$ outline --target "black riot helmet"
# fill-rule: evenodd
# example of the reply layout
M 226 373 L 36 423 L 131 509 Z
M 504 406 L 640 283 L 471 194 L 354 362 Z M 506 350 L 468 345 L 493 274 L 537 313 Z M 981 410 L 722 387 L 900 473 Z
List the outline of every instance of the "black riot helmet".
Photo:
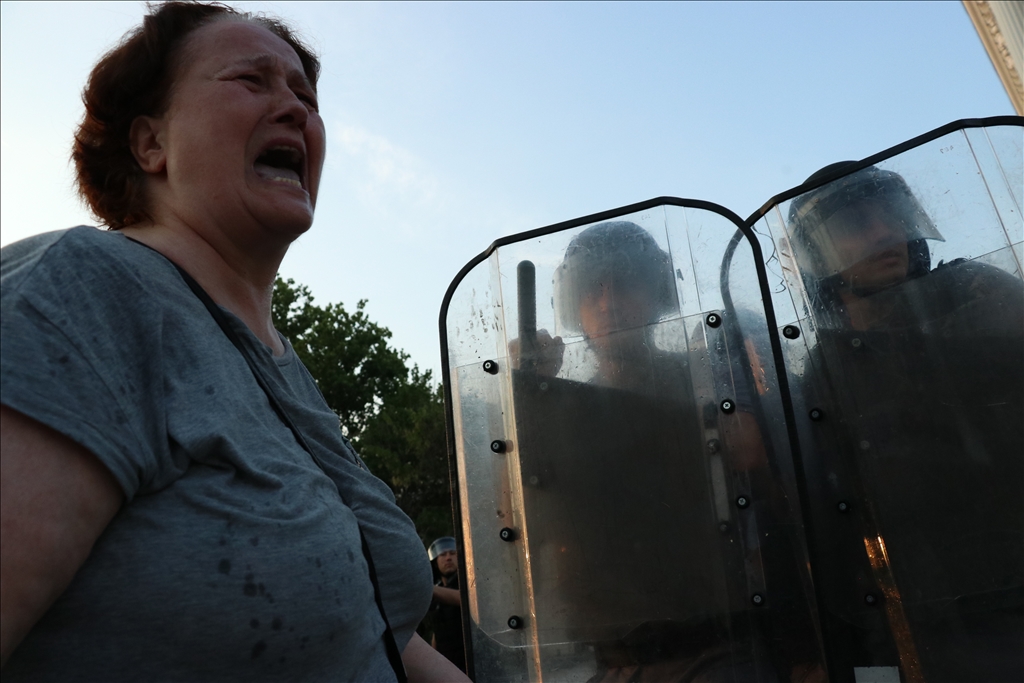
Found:
M 854 264 L 845 262 L 834 241 L 838 235 L 856 233 L 865 227 L 865 211 L 870 207 L 881 210 L 890 226 L 900 230 L 908 246 L 908 279 L 928 273 L 930 266 L 930 256 L 926 240 L 945 241 L 902 176 L 894 172 L 870 166 L 803 194 L 792 200 L 789 212 L 791 246 L 803 276 L 820 280 L 831 279 Z M 846 161 L 825 166 L 807 179 L 808 184 L 856 162 Z
M 592 226 L 575 236 L 568 246 L 563 260 L 554 273 L 554 304 L 558 334 L 573 336 L 582 334 L 581 310 L 589 296 L 605 287 L 619 293 L 629 292 L 643 297 L 648 314 L 639 324 L 650 323 L 677 309 L 676 292 L 669 255 L 661 249 L 651 234 L 635 223 L 627 221 L 611 221 Z

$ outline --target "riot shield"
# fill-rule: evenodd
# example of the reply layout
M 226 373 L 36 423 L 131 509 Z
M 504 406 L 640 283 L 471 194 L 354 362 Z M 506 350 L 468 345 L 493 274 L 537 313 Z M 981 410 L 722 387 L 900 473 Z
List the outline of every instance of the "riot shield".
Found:
M 477 681 L 835 681 L 863 683 L 1024 680 L 1024 258 L 1022 118 L 1002 117 L 955 123 L 863 161 L 831 166 L 771 201 L 746 221 L 709 202 L 663 198 L 500 240 L 462 271 L 447 294 L 441 321 L 451 460 L 463 561 L 464 623 L 471 673 Z
M 753 228 L 773 239 L 778 259 L 769 265 L 787 283 L 772 298 L 782 328 L 786 368 L 805 473 L 808 523 L 830 669 L 837 680 L 992 681 L 1024 680 L 1024 402 L 1024 286 L 1022 282 L 1022 135 L 1020 126 L 991 126 L 954 131 L 873 163 L 852 164 L 764 209 Z
M 760 246 L 739 229 L 739 219 L 716 206 L 655 201 L 609 220 L 582 221 L 509 241 L 468 267 L 450 293 L 445 322 L 466 591 L 466 629 L 475 680 L 777 681 L 824 671 L 783 412 L 758 275 Z M 727 278 L 721 269 L 725 253 L 733 254 Z

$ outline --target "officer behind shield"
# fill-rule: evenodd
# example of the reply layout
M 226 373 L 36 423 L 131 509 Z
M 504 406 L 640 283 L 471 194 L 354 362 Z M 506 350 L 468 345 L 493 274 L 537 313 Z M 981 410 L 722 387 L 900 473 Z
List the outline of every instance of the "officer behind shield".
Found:
M 558 336 L 553 337 L 545 330 L 539 330 L 533 350 L 522 349 L 519 338 L 509 344 L 514 367 L 519 368 L 528 355 L 533 362 L 534 371 L 543 376 L 557 376 L 562 366 L 565 346 L 561 335 L 583 338 L 594 362 L 588 384 L 633 392 L 692 405 L 693 399 L 689 371 L 684 355 L 658 348 L 648 337 L 652 325 L 679 308 L 670 257 L 646 230 L 631 221 L 609 221 L 589 227 L 572 239 L 554 276 L 554 306 Z M 766 455 L 763 436 L 749 406 L 756 379 L 747 369 L 736 368 L 731 374 L 738 410 L 722 435 L 733 443 L 731 466 L 744 471 L 766 466 Z M 730 355 L 734 360 L 743 356 L 737 351 L 742 339 L 730 339 Z
M 592 226 L 572 239 L 554 277 L 554 301 L 558 330 L 564 334 L 583 337 L 596 362 L 590 383 L 606 387 L 637 390 L 648 385 L 652 375 L 644 335 L 646 326 L 676 307 L 676 296 L 669 257 L 648 232 L 636 224 L 628 221 L 611 221 Z M 519 339 L 512 341 L 511 351 L 516 367 L 527 357 L 534 362 L 537 374 L 553 376 L 557 374 L 563 362 L 564 344 L 561 336 L 551 337 L 546 330 L 539 330 L 535 349 L 521 349 Z
M 734 570 L 744 561 L 713 515 L 705 441 L 700 424 L 704 412 L 694 392 L 687 353 L 662 349 L 654 343 L 653 326 L 679 309 L 670 257 L 644 228 L 626 220 L 593 225 L 573 237 L 553 278 L 557 332 L 584 340 L 591 375 L 584 381 L 545 379 L 555 377 L 563 363 L 564 343 L 541 329 L 531 349 L 520 349 L 520 339 L 510 344 L 515 375 L 516 415 L 534 584 L 539 595 L 536 619 L 541 641 L 587 643 L 596 660 L 595 682 L 617 680 L 649 681 L 757 679 L 753 653 L 759 648 L 744 610 L 750 607 L 741 572 Z
M 695 411 L 689 365 L 684 355 L 658 348 L 648 337 L 651 325 L 678 310 L 676 286 L 670 257 L 646 230 L 631 221 L 609 221 L 586 229 L 572 240 L 554 277 L 554 302 L 557 325 L 562 334 L 583 336 L 597 363 L 590 384 L 629 391 L 683 403 Z M 766 465 L 766 453 L 761 429 L 754 418 L 752 406 L 755 378 L 749 369 L 736 367 L 729 372 L 738 409 L 732 419 L 721 425 L 723 437 L 731 443 L 729 464 L 735 469 L 749 471 Z M 729 355 L 734 362 L 743 355 L 738 352 L 743 339 L 729 338 Z M 561 362 L 561 337 L 555 337 L 553 345 Z M 716 361 L 723 370 L 730 364 L 724 356 Z M 558 371 L 553 361 L 554 353 L 549 353 L 548 367 Z
M 667 392 L 677 394 L 688 385 L 688 379 L 677 385 L 668 379 L 679 374 L 680 356 L 655 348 L 646 337 L 649 326 L 678 307 L 670 257 L 646 230 L 630 221 L 610 221 L 589 227 L 572 239 L 554 277 L 554 303 L 558 333 L 583 337 L 594 360 L 593 375 L 588 381 L 592 385 L 662 396 Z M 546 330 L 539 330 L 536 350 L 520 349 L 519 340 L 513 340 L 510 351 L 516 368 L 528 356 L 532 356 L 539 375 L 555 376 L 562 366 L 565 347 L 561 336 L 551 337 Z
M 428 557 L 438 578 L 433 589 L 433 598 L 430 611 L 434 633 L 432 644 L 434 648 L 464 672 L 466 668 L 465 651 L 462 628 L 461 595 L 459 590 L 458 557 L 455 539 L 449 536 L 436 539 L 428 548 Z
M 891 311 L 878 305 L 883 299 L 872 299 L 872 295 L 928 273 L 930 269 L 930 255 L 927 240 L 945 241 L 902 177 L 890 171 L 869 167 L 837 183 L 833 183 L 799 198 L 791 206 L 790 221 L 795 233 L 793 246 L 811 295 L 825 297 L 835 313 L 844 317 L 846 324 L 855 329 L 867 329 L 882 324 Z M 854 162 L 841 162 L 824 167 L 807 180 L 811 182 Z
M 818 527 L 826 637 L 846 649 L 831 656 L 837 669 L 893 665 L 921 671 L 928 681 L 1024 680 L 1020 643 L 1024 641 L 1024 529 L 1021 484 L 1024 479 L 1024 386 L 1024 288 L 1019 278 L 988 264 L 959 259 L 932 267 L 928 242 L 945 240 L 903 176 L 870 166 L 796 198 L 789 211 L 790 241 L 803 280 L 817 338 L 803 391 L 824 407 L 825 420 L 814 426 L 815 444 L 808 465 L 813 513 Z M 853 162 L 843 162 L 818 171 L 809 182 Z M 943 230 L 970 230 L 970 226 L 947 225 Z M 841 502 L 852 514 L 835 514 Z
M 624 221 L 613 221 L 594 226 L 577 235 L 568 246 L 565 256 L 554 277 L 554 296 L 557 321 L 566 333 L 584 336 L 596 360 L 595 374 L 591 383 L 601 386 L 658 393 L 654 388 L 664 366 L 676 367 L 667 354 L 650 346 L 645 338 L 646 326 L 677 308 L 675 287 L 669 257 L 658 245 L 650 234 L 635 223 Z

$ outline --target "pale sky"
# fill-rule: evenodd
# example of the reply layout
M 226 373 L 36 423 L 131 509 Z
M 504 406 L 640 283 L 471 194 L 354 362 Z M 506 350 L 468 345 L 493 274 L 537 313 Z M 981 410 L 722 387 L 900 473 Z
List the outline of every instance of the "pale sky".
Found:
M 744 216 L 830 162 L 862 158 L 956 119 L 1015 113 L 961 2 L 746 3 L 233 3 L 235 7 L 277 14 L 298 29 L 322 54 L 321 109 L 328 131 L 328 155 L 314 226 L 288 254 L 280 273 L 310 287 L 319 303 L 368 301 L 369 317 L 394 331 L 393 343 L 439 379 L 438 316 L 444 292 L 463 264 L 500 237 L 666 194 L 717 202 Z M 80 92 L 91 65 L 145 14 L 144 3 L 1 3 L 2 67 L 0 102 L 0 243 L 7 244 L 32 234 L 94 222 L 74 197 L 67 159 L 73 127 L 81 115 Z

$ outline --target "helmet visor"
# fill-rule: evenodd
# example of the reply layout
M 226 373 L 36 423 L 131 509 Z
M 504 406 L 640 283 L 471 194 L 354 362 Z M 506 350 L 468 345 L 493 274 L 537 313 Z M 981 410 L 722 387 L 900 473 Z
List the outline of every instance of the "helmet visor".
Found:
M 456 540 L 452 537 L 443 537 L 434 541 L 428 549 L 428 559 L 432 561 L 445 552 L 456 550 Z
M 860 178 L 856 176 L 841 179 L 818 190 L 812 191 L 796 210 L 794 230 L 795 247 L 803 267 L 819 277 L 827 277 L 843 272 L 861 262 L 882 257 L 888 252 L 910 242 L 924 239 L 945 240 L 901 178 L 892 173 L 882 176 L 875 172 Z

